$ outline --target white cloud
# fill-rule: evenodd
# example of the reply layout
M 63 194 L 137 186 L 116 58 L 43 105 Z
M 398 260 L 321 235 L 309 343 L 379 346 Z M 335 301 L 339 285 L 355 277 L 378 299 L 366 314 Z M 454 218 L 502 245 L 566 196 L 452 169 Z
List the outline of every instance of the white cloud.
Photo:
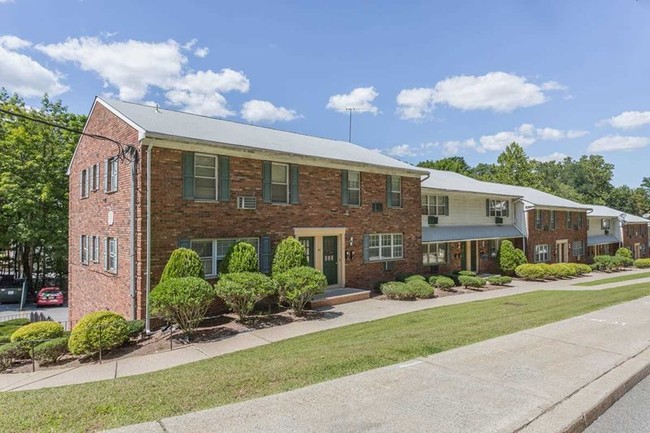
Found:
M 389 155 L 399 157 L 411 156 L 415 156 L 416 152 L 412 149 L 410 145 L 406 144 L 400 144 L 402 145 L 397 145 L 387 150 L 386 153 Z
M 488 151 L 502 151 L 509 145 L 514 142 L 518 143 L 521 147 L 526 147 L 534 143 L 536 140 L 533 136 L 517 131 L 504 131 L 491 135 L 480 136 L 479 141 L 483 150 Z
M 465 149 L 474 149 L 483 154 L 484 150 L 479 147 L 474 139 L 468 139 L 461 141 L 446 141 L 441 143 L 440 146 L 442 149 L 444 154 L 448 156 L 457 154 L 461 151 Z
M 0 86 L 7 88 L 10 92 L 15 92 L 24 97 L 37 97 L 47 93 L 53 96 L 59 95 L 69 90 L 68 86 L 64 85 L 61 81 L 63 77 L 58 72 L 47 69 L 30 57 L 5 48 L 4 46 L 0 46 Z M 8 42 L 15 47 L 15 39 L 13 42 Z
M 554 152 L 554 153 L 544 156 L 534 157 L 530 157 L 533 159 L 542 162 L 560 162 L 564 160 L 564 159 L 568 157 L 568 155 L 558 152 Z
M 630 136 L 610 135 L 608 136 L 602 137 L 592 142 L 589 146 L 588 150 L 592 153 L 614 151 L 622 151 L 638 149 L 648 146 L 650 143 L 650 137 Z
M 647 125 L 650 125 L 650 111 L 627 111 L 618 115 L 602 121 L 598 124 L 608 124 L 619 129 L 632 129 Z
M 279 121 L 290 121 L 300 117 L 295 110 L 288 109 L 283 107 L 276 107 L 271 102 L 259 100 L 250 100 L 243 104 L 241 112 L 242 118 L 251 122 L 264 122 L 273 123 Z
M 348 108 L 353 108 L 356 110 L 363 112 L 369 112 L 375 115 L 378 113 L 378 108 L 372 104 L 375 98 L 379 95 L 374 87 L 360 87 L 353 89 L 349 94 L 338 94 L 330 97 L 326 108 L 338 111 L 344 111 Z
M 551 128 L 541 128 L 537 130 L 537 134 L 540 140 L 547 140 L 554 141 L 559 140 L 565 137 L 567 135 L 562 131 L 557 129 Z
M 195 49 L 193 53 L 196 57 L 203 58 L 205 58 L 209 53 L 209 48 L 207 47 L 200 47 L 196 49 Z
M 0 46 L 5 48 L 9 50 L 17 50 L 31 47 L 32 43 L 28 41 L 13 35 L 2 35 L 0 38 Z
M 13 3 L 14 0 L 0 0 L 0 4 L 5 3 Z
M 573 139 L 581 137 L 586 135 L 590 133 L 588 131 L 580 130 L 570 130 L 566 132 L 566 137 L 569 139 Z
M 561 87 L 559 83 L 549 82 L 539 85 L 530 82 L 524 77 L 502 72 L 491 72 L 481 76 L 465 75 L 451 77 L 439 82 L 432 88 L 403 89 L 397 97 L 398 113 L 403 119 L 421 119 L 433 110 L 435 106 L 444 104 L 462 110 L 491 110 L 497 112 L 509 112 L 519 108 L 537 105 L 547 102 L 543 90 L 555 90 Z
M 180 90 L 169 90 L 165 95 L 170 104 L 181 107 L 185 111 L 201 115 L 221 117 L 228 117 L 236 114 L 227 107 L 227 101 L 224 96 L 218 93 L 196 93 Z
M 556 81 L 549 81 L 542 84 L 541 87 L 544 90 L 566 90 L 567 88 L 568 87 L 561 84 Z

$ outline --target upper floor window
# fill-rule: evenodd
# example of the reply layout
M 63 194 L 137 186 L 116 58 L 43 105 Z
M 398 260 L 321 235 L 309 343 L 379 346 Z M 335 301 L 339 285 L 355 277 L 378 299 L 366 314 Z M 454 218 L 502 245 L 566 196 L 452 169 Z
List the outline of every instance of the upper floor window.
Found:
M 538 209 L 536 209 L 535 212 L 535 228 L 538 229 L 542 229 L 542 210 Z
M 556 212 L 555 210 L 551 210 L 550 213 L 550 221 L 549 225 L 552 230 L 556 229 Z
M 360 172 L 356 171 L 347 171 L 347 184 L 348 204 L 355 206 L 360 206 L 361 202 L 360 197 L 360 184 L 361 186 Z
M 387 176 L 387 197 L 388 207 L 402 207 L 402 184 L 400 176 Z
M 367 248 L 367 259 L 370 261 L 377 261 L 403 258 L 403 235 L 400 233 L 396 233 L 392 234 L 374 234 L 368 235 Z
M 88 197 L 89 193 L 89 174 L 88 169 L 84 169 L 81 173 L 80 182 L 80 194 L 81 198 L 85 198 Z
M 217 200 L 217 156 L 195 154 L 194 161 L 194 199 Z
M 227 156 L 220 156 L 190 152 L 182 152 L 183 189 L 183 198 L 187 199 L 228 201 L 230 198 L 230 181 L 229 176 L 230 158 Z
M 117 273 L 118 261 L 118 242 L 117 238 L 113 237 L 108 237 L 105 239 L 104 254 L 104 267 L 107 272 Z
M 90 169 L 90 178 L 91 186 L 90 188 L 93 192 L 98 190 L 99 189 L 100 181 L 100 173 L 99 164 L 94 164 Z
M 572 213 L 571 211 L 567 211 L 566 214 L 566 227 L 567 229 L 571 229 L 572 227 Z
M 582 213 L 578 213 L 577 216 L 577 224 L 579 229 L 582 229 L 583 227 L 583 219 L 585 216 L 586 215 Z
M 427 266 L 443 264 L 448 262 L 448 243 L 422 243 L 423 265 Z
M 289 168 L 288 164 L 271 163 L 271 201 L 274 203 L 289 203 Z
M 440 216 L 449 215 L 449 203 L 448 196 L 424 195 L 422 197 L 422 214 L 432 216 Z
M 295 204 L 299 203 L 298 198 L 298 186 L 299 176 L 298 165 L 264 161 L 262 177 L 263 179 L 263 199 L 264 203 L 288 204 L 287 203 Z
M 610 219 L 606 218 L 602 218 L 604 219 L 601 219 L 601 229 L 604 230 L 609 230 L 610 228 Z
M 503 200 L 487 199 L 486 202 L 487 215 L 485 216 L 492 217 L 509 217 L 509 200 Z
M 545 262 L 549 261 L 549 248 L 548 244 L 543 244 L 539 245 L 535 245 L 534 261 L 537 262 Z
M 105 162 L 105 166 L 104 181 L 105 181 L 104 190 L 106 192 L 114 192 L 118 190 L 118 163 L 119 161 L 117 157 L 108 158 Z

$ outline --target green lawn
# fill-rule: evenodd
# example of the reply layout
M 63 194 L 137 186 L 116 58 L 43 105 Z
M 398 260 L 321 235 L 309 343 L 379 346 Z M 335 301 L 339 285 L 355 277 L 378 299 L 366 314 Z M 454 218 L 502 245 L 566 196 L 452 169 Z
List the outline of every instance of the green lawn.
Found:
M 0 432 L 92 431 L 153 420 L 285 391 L 442 351 L 553 322 L 645 296 L 650 295 L 650 284 L 637 284 L 600 291 L 540 291 L 496 299 L 436 308 L 311 334 L 219 357 L 149 374 L 100 382 L 39 390 L 0 394 Z
M 650 277 L 650 272 L 644 272 L 642 273 L 628 274 L 592 281 L 574 284 L 574 286 L 580 286 L 587 287 L 600 285 L 612 283 L 621 282 Z

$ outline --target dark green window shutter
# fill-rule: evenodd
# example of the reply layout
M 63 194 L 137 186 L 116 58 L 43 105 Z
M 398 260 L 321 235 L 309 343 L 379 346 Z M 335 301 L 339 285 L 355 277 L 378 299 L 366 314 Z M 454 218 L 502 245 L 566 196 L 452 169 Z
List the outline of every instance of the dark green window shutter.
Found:
M 219 174 L 219 190 L 218 197 L 219 201 L 230 201 L 230 181 L 229 160 L 229 156 L 219 156 L 218 159 L 219 168 L 218 166 Z
M 349 205 L 349 201 L 348 178 L 348 171 L 346 170 L 341 170 L 341 193 L 342 205 L 346 206 Z
M 445 213 L 444 211 L 445 216 L 449 216 L 449 198 L 450 197 L 446 196 L 444 198 L 444 203 Z
M 393 207 L 391 194 L 392 182 L 392 176 L 388 175 L 386 177 L 386 197 L 387 207 L 391 208 Z
M 191 243 L 189 239 L 180 239 L 178 242 L 178 248 L 188 248 L 188 250 L 191 246 Z
M 298 187 L 299 183 L 299 170 L 298 165 L 294 164 L 290 164 L 290 204 L 299 204 L 299 191 Z
M 183 182 L 183 199 L 192 199 L 194 196 L 194 152 L 183 152 L 182 155 Z
M 363 258 L 364 262 L 368 262 L 369 260 L 369 235 L 364 233 L 363 238 Z
M 262 273 L 269 274 L 271 271 L 271 240 L 269 236 L 262 236 L 260 246 L 260 270 Z
M 263 161 L 263 203 L 272 203 L 271 172 L 271 161 Z
M 486 216 L 489 217 L 490 215 L 490 199 L 486 199 Z

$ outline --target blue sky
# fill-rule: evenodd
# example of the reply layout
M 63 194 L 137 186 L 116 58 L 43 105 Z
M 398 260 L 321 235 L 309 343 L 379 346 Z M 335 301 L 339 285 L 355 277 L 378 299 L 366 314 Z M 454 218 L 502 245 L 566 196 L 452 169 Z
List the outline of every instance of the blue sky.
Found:
M 46 91 L 59 97 L 75 112 L 86 113 L 95 95 L 103 95 L 332 138 L 347 140 L 348 120 L 342 108 L 362 108 L 353 118 L 353 141 L 411 162 L 460 154 L 471 164 L 494 161 L 503 147 L 514 139 L 524 145 L 530 157 L 551 158 L 597 153 L 616 165 L 614 183 L 635 186 L 649 173 L 650 141 L 650 0 L 520 1 L 431 1 L 427 2 L 275 1 L 202 2 L 140 1 L 74 1 L 0 0 L 0 84 L 36 104 L 36 96 Z

